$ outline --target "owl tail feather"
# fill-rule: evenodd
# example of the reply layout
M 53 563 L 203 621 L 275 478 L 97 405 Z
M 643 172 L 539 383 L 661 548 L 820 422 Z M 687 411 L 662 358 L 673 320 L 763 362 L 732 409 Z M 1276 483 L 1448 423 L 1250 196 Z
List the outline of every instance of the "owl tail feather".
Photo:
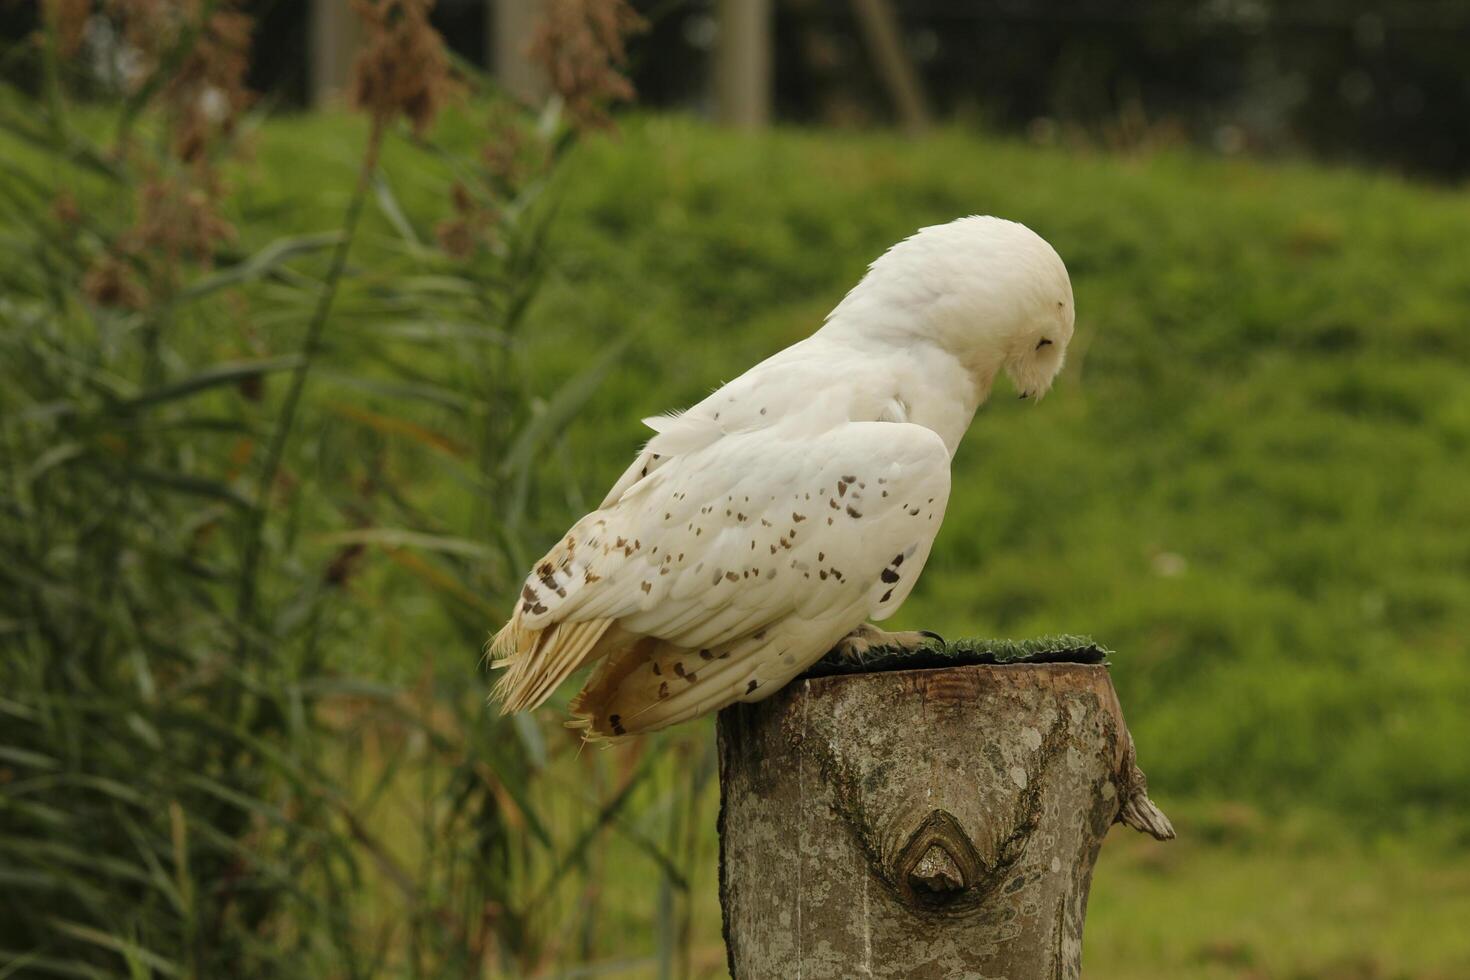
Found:
M 525 628 L 518 613 L 496 635 L 488 648 L 493 667 L 506 669 L 494 689 L 492 697 L 500 701 L 503 714 L 531 710 L 545 702 L 563 681 L 585 663 L 607 653 L 607 646 L 600 643 L 613 625 L 612 619 L 596 619 L 573 623 L 561 622 L 539 629 Z
M 641 638 L 604 658 L 570 706 L 572 718 L 567 727 L 581 729 L 589 741 L 617 740 L 621 737 L 655 731 L 722 707 L 736 700 L 755 700 L 776 689 L 757 675 L 757 671 L 772 672 L 771 663 L 763 656 L 772 646 L 762 637 L 747 636 L 719 646 L 696 650 L 676 646 L 654 638 Z

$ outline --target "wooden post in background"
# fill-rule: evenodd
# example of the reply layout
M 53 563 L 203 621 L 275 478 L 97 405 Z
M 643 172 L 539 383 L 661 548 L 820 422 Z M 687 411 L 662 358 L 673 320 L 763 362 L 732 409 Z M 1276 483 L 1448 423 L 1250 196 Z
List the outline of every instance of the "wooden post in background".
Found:
M 920 133 L 930 127 L 931 117 L 921 80 L 905 43 L 897 15 L 889 0 L 852 0 L 852 6 L 881 80 L 893 103 L 901 125 L 912 134 Z
M 715 55 L 716 116 L 719 122 L 739 128 L 754 129 L 766 126 L 770 119 L 773 65 L 772 47 L 771 0 L 718 0 L 718 25 Z
M 495 76 L 508 94 L 524 104 L 537 105 L 544 101 L 548 92 L 548 84 L 544 71 L 530 60 L 527 52 L 541 9 L 541 0 L 484 0 L 488 5 L 486 21 L 489 33 L 486 50 L 491 53 L 491 67 Z
M 1023 663 L 861 673 L 798 680 L 768 700 L 721 711 L 718 726 L 721 786 L 721 896 L 731 971 L 736 980 L 788 977 L 818 978 L 1079 978 L 1083 926 L 1092 870 L 1105 834 L 1116 820 L 1167 840 L 1174 830 L 1150 800 L 1105 665 L 1093 663 Z
M 339 100 L 344 96 L 355 60 L 360 39 L 360 25 L 357 13 L 352 8 L 350 0 L 313 0 L 311 7 L 310 38 L 310 71 L 312 104 L 319 107 Z

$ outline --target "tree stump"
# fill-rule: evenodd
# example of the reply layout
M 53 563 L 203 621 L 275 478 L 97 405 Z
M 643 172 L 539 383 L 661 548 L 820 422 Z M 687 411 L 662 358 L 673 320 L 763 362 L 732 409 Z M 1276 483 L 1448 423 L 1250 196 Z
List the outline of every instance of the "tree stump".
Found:
M 738 980 L 842 978 L 1079 978 L 1081 943 L 1091 872 L 1104 837 L 1115 821 L 1168 840 L 1174 829 L 1150 800 L 1100 647 L 1065 637 L 1038 650 L 963 644 L 916 655 L 896 655 L 855 668 L 828 660 L 766 701 L 729 707 L 719 715 L 721 896 L 731 975 Z

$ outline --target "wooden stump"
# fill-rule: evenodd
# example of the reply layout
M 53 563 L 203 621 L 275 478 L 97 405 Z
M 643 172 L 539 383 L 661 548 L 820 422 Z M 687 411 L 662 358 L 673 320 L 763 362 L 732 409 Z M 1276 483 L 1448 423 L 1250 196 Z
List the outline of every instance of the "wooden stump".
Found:
M 1166 840 L 1174 830 L 1150 801 L 1108 672 L 1102 663 L 1048 662 L 890 670 L 800 679 L 766 701 L 728 708 L 719 715 L 721 891 L 731 975 L 739 980 L 842 978 L 1074 978 L 1080 976 L 1082 930 L 1092 870 L 1104 836 L 1116 820 Z

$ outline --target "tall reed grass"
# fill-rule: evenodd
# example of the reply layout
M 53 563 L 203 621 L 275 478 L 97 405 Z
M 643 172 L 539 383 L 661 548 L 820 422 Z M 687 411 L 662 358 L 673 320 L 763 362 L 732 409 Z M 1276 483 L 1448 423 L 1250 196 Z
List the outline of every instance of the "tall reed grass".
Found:
M 517 368 L 525 316 L 548 267 L 556 172 L 586 126 L 606 124 L 609 103 L 631 95 L 618 72 L 635 19 L 614 0 L 558 1 L 535 43 L 560 93 L 535 111 L 513 105 L 448 55 L 428 22 L 429 0 L 358 2 L 366 36 L 352 91 L 369 124 L 335 225 L 292 237 L 267 239 L 250 204 L 233 198 L 257 110 L 244 84 L 251 23 L 232 3 L 47 2 L 35 44 L 7 55 L 35 66 L 36 88 L 1 90 L 0 232 L 9 256 L 0 269 L 0 976 L 522 975 L 599 956 L 609 835 L 650 860 L 669 910 L 685 885 L 691 815 L 681 802 L 710 782 L 707 752 L 666 740 L 615 757 L 484 710 L 478 651 L 537 538 L 536 520 L 561 520 L 568 502 L 552 493 L 558 433 L 619 355 L 616 340 L 549 398 L 529 390 Z M 435 116 L 454 100 L 490 117 L 476 154 L 436 143 Z M 407 205 L 380 160 L 390 142 L 411 161 L 419 204 Z M 667 917 L 661 973 L 673 971 L 688 903 Z M 395 649 L 419 658 L 391 668 L 381 658 Z

